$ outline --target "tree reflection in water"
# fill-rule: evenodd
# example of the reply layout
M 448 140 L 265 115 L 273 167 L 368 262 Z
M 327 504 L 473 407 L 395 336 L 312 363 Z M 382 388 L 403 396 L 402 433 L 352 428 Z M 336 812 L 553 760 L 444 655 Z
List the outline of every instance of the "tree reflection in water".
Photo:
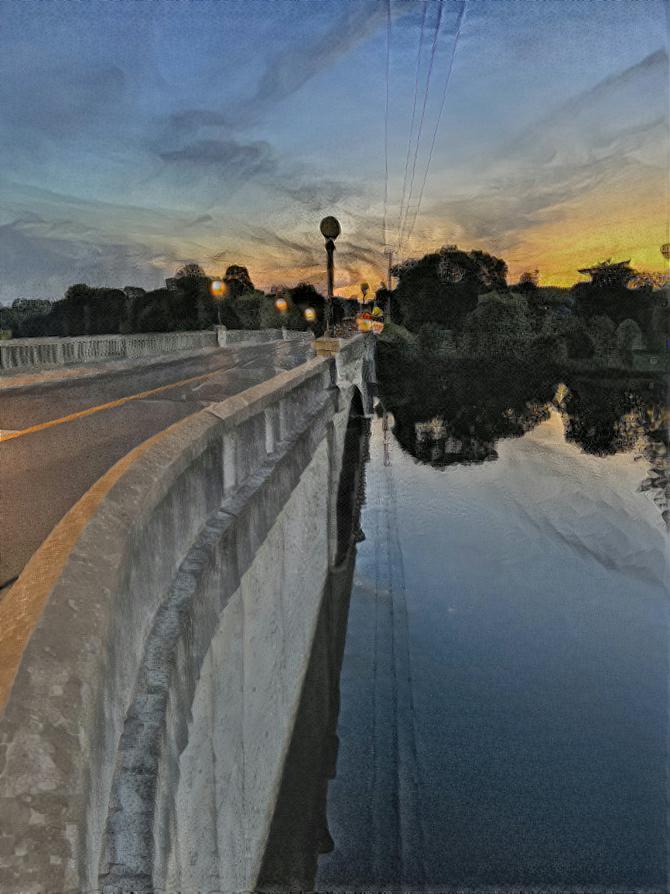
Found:
M 667 384 L 664 377 L 626 373 L 606 373 L 547 363 L 537 356 L 522 362 L 447 361 L 405 356 L 400 363 L 395 351 L 382 349 L 380 353 L 380 394 L 384 408 L 394 416 L 393 434 L 404 450 L 423 463 L 442 469 L 455 464 L 478 463 L 497 459 L 496 444 L 501 439 L 523 436 L 549 417 L 551 410 L 561 412 L 566 440 L 579 446 L 584 452 L 597 456 L 609 456 L 624 451 L 634 451 L 649 467 L 639 489 L 650 492 L 670 528 L 669 441 L 668 435 Z
M 668 522 L 668 441 L 665 405 L 666 385 L 662 378 L 621 373 L 608 375 L 545 363 L 535 355 L 524 362 L 448 362 L 437 360 L 399 358 L 380 346 L 378 370 L 381 402 L 377 411 L 391 413 L 393 434 L 404 450 L 420 462 L 440 469 L 497 460 L 496 446 L 501 439 L 523 436 L 555 412 L 562 415 L 565 438 L 593 456 L 606 456 L 633 450 L 649 469 L 639 489 L 650 490 Z M 364 494 L 364 469 L 368 454 L 369 423 L 352 414 L 347 434 L 346 459 L 338 497 L 338 545 L 335 566 L 326 584 L 309 667 L 257 887 L 257 891 L 313 891 L 319 856 L 333 849 L 326 811 L 329 780 L 335 775 L 338 747 L 339 686 L 357 542 L 363 537 L 358 521 Z

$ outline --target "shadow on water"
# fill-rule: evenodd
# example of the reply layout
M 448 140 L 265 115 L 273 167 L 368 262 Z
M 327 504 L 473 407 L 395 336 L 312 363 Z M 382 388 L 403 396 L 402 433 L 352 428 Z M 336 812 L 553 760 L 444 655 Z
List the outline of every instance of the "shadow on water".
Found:
M 659 892 L 664 862 L 661 780 L 667 736 L 667 616 L 661 588 L 635 576 L 651 556 L 635 526 L 640 520 L 618 499 L 615 466 L 604 484 L 598 484 L 598 459 L 626 452 L 641 460 L 638 490 L 648 491 L 668 523 L 668 444 L 665 379 L 629 373 L 611 375 L 535 363 L 386 364 L 381 356 L 380 396 L 393 421 L 393 435 L 403 454 L 387 469 L 387 424 L 375 423 L 372 443 L 367 422 L 351 418 L 338 503 L 338 559 L 327 583 L 304 688 L 259 880 L 259 890 L 335 890 L 516 891 Z M 515 455 L 500 442 L 522 437 L 553 417 L 544 435 Z M 374 459 L 367 470 L 369 497 L 363 516 L 369 537 L 356 555 L 369 445 Z M 411 734 L 417 736 L 418 749 L 396 750 Z M 572 443 L 585 455 L 574 475 Z M 653 528 L 653 508 L 643 520 Z
M 339 740 L 337 730 L 340 702 L 339 685 L 356 554 L 356 544 L 364 537 L 358 523 L 365 490 L 364 470 L 368 455 L 370 422 L 360 414 L 360 404 L 352 408 L 345 439 L 343 466 L 337 500 L 337 542 L 335 562 L 325 585 L 320 613 L 292 738 L 287 755 L 282 781 L 259 878 L 258 890 L 276 891 L 281 889 L 310 890 L 314 883 L 319 855 L 332 850 L 333 842 L 328 829 L 326 811 L 328 781 L 335 776 Z

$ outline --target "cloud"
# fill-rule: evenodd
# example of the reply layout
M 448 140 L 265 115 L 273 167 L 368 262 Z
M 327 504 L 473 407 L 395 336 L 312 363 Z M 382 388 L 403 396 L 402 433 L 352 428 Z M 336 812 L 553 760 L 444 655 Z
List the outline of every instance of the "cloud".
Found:
M 208 168 L 214 166 L 222 177 L 230 175 L 246 178 L 260 174 L 271 174 L 276 171 L 277 162 L 269 143 L 262 141 L 244 144 L 233 140 L 204 139 L 190 143 L 178 149 L 160 152 L 159 156 L 164 162 L 194 168 Z
M 97 238 L 76 237 L 60 237 L 54 234 L 52 224 L 34 217 L 30 220 L 18 219 L 0 226 L 0 253 L 3 258 L 3 277 L 0 286 L 0 301 L 8 303 L 18 296 L 36 296 L 61 297 L 66 286 L 74 282 L 85 281 L 98 285 L 120 285 L 145 283 L 153 287 L 158 285 L 159 275 L 154 264 L 154 252 L 147 246 L 140 243 L 129 245 Z M 74 224 L 70 223 L 70 229 L 74 231 Z
M 314 245 L 314 239 L 305 233 L 301 241 L 298 236 L 291 238 L 281 235 L 270 227 L 262 226 L 248 226 L 244 233 L 245 241 L 255 246 L 262 248 L 262 253 L 265 259 L 270 261 L 277 270 L 300 268 L 308 269 L 318 267 L 323 264 L 322 251 Z
M 121 69 L 115 65 L 86 64 L 75 61 L 67 65 L 55 66 L 43 69 L 36 67 L 24 78 L 0 78 L 0 97 L 5 125 L 19 128 L 24 137 L 26 128 L 36 129 L 43 137 L 48 134 L 52 137 L 76 137 L 81 129 L 88 129 L 106 120 L 111 108 L 117 107 L 123 100 L 126 94 L 126 77 Z
M 361 186 L 352 182 L 348 183 L 327 178 L 320 179 L 313 173 L 306 173 L 304 169 L 294 168 L 292 176 L 280 178 L 274 185 L 275 189 L 314 212 L 318 212 L 326 208 L 330 208 L 361 192 Z M 291 179 L 295 179 L 295 183 L 290 183 Z
M 522 156 L 529 161 L 539 164 L 559 163 L 564 158 L 579 159 L 620 139 L 622 135 L 641 131 L 660 119 L 668 121 L 668 54 L 664 49 L 660 49 L 633 65 L 610 75 L 589 88 L 569 98 L 545 116 L 541 117 L 502 150 L 503 155 L 512 160 Z
M 363 191 L 362 185 L 323 176 L 311 165 L 281 157 L 268 141 L 244 141 L 228 138 L 198 138 L 166 150 L 162 144 L 154 147 L 162 166 L 150 179 L 166 180 L 172 192 L 185 190 L 190 200 L 198 199 L 205 208 L 212 208 L 216 204 L 229 199 L 245 184 L 256 182 L 264 189 L 302 206 L 305 211 L 315 214 L 326 208 L 331 209 L 340 203 Z
M 191 133 L 202 128 L 220 128 L 230 126 L 227 118 L 220 112 L 216 110 L 206 109 L 189 109 L 181 110 L 170 115 L 167 122 L 169 127 L 174 131 L 178 133 Z
M 258 118 L 264 110 L 285 99 L 296 92 L 320 72 L 332 66 L 343 56 L 368 38 L 385 21 L 387 5 L 383 2 L 368 3 L 350 3 L 345 6 L 346 12 L 324 33 L 309 43 L 296 44 L 285 48 L 270 59 L 255 92 L 239 111 L 241 120 L 248 123 Z
M 460 240 L 497 243 L 498 248 L 512 250 L 524 241 L 529 231 L 559 221 L 570 214 L 571 203 L 588 201 L 588 197 L 609 187 L 621 197 L 622 204 L 635 200 L 634 191 L 642 176 L 663 178 L 667 153 L 667 52 L 659 50 L 627 69 L 614 73 L 588 89 L 570 98 L 549 114 L 541 118 L 489 160 L 487 170 L 476 191 L 448 200 L 435 202 L 425 215 L 423 226 L 430 230 L 429 219 L 447 219 L 456 228 Z
M 193 220 L 187 222 L 184 225 L 185 228 L 188 228 L 200 226 L 214 222 L 214 218 L 209 214 L 205 214 L 197 217 Z
M 0 216 L 0 256 L 3 260 L 3 275 L 0 281 L 0 301 L 8 302 L 21 295 L 59 297 L 72 282 L 87 281 L 95 285 L 139 285 L 154 289 L 184 254 L 206 257 L 212 250 L 186 236 L 187 225 L 193 218 L 162 207 L 145 208 L 80 198 L 12 182 L 0 176 L 0 190 L 4 196 Z

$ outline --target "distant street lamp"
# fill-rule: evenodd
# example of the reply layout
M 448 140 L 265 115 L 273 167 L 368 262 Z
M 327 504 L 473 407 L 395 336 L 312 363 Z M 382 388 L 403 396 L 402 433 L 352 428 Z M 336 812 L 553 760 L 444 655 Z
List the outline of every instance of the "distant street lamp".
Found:
M 220 301 L 225 296 L 226 286 L 224 282 L 218 279 L 214 279 L 210 284 L 210 293 L 217 303 L 217 312 L 218 324 L 221 325 L 221 310 Z
M 341 231 L 340 225 L 337 219 L 331 215 L 323 218 L 320 224 L 320 231 L 326 240 L 325 245 L 327 256 L 327 297 L 328 303 L 326 317 L 326 334 L 331 334 L 332 324 L 332 304 L 334 297 L 334 255 L 335 247 L 334 240 L 340 235 Z

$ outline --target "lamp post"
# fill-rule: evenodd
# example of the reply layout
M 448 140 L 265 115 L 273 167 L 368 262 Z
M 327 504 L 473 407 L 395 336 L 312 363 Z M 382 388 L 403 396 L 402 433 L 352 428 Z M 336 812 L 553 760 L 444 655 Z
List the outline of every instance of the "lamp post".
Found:
M 332 334 L 332 304 L 334 296 L 334 262 L 335 240 L 340 234 L 341 230 L 338 220 L 332 216 L 328 216 L 323 218 L 320 224 L 320 231 L 326 240 L 325 245 L 327 256 L 327 290 L 326 335 Z

